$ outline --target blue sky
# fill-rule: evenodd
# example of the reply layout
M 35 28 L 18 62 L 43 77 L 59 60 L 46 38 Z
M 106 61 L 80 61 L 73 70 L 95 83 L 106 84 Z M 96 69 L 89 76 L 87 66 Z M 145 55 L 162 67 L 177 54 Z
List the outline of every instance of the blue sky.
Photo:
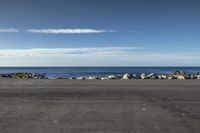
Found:
M 0 0 L 0 66 L 199 66 L 200 52 L 199 54 L 200 44 L 200 1 L 196 0 L 126 0 L 121 1 L 111 0 L 57 0 L 53 1 L 47 0 Z

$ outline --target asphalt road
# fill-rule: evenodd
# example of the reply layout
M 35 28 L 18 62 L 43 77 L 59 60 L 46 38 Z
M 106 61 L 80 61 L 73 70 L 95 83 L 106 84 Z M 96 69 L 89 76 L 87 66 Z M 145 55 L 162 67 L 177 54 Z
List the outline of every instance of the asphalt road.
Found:
M 110 81 L 76 80 L 24 80 L 0 79 L 0 133 L 200 133 L 200 80 L 133 80 L 129 81 L 121 80 Z

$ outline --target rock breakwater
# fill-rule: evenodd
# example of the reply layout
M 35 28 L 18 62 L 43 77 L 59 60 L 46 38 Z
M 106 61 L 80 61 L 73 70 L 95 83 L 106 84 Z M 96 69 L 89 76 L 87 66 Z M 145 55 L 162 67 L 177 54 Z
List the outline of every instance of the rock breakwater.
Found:
M 67 77 L 69 78 L 62 77 L 56 79 L 64 79 L 81 80 L 129 80 L 133 79 L 150 80 L 154 80 L 158 79 L 163 80 L 176 80 L 174 79 L 181 80 L 191 80 L 193 79 L 200 80 L 200 73 L 187 73 L 183 71 L 176 71 L 169 74 L 158 74 L 152 73 L 146 74 L 148 73 L 135 74 L 127 73 L 119 75 L 121 74 L 114 75 L 116 74 L 114 74 L 105 76 L 99 75 L 101 76 L 88 76 L 82 77 L 84 76 L 78 77 Z M 49 79 L 49 77 L 44 73 L 40 74 L 36 73 L 22 73 L 21 72 L 17 73 L 1 74 L 0 73 L 0 77 L 3 78 L 13 78 L 30 79 Z
M 45 73 L 40 74 L 36 73 L 31 73 L 21 72 L 17 72 L 19 73 L 14 73 L 0 74 L 0 77 L 3 78 L 14 78 L 29 79 L 48 79 L 48 78 Z

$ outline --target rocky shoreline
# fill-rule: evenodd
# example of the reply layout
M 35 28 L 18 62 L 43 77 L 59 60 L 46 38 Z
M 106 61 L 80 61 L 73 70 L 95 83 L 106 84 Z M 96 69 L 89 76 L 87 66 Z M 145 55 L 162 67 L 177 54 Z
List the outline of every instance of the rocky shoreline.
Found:
M 190 74 L 183 71 L 176 71 L 170 74 L 157 74 L 153 73 L 149 74 L 144 73 L 138 74 L 132 74 L 128 73 L 119 75 L 115 75 L 101 76 L 96 76 L 78 77 L 74 77 L 66 78 L 60 77 L 56 79 L 66 79 L 89 80 L 119 80 L 124 79 L 122 80 L 140 79 L 144 79 L 142 80 L 149 79 L 157 79 L 170 80 L 179 79 L 177 80 L 194 79 L 200 79 L 200 73 L 194 73 Z M 3 78 L 13 78 L 30 79 L 51 79 L 44 73 L 40 74 L 36 73 L 25 73 L 20 72 L 18 73 L 0 74 L 0 77 Z
M 48 78 L 45 73 L 40 74 L 38 73 L 33 73 L 21 72 L 17 72 L 19 73 L 14 73 L 0 74 L 0 77 L 3 78 L 14 78 L 29 79 L 48 79 Z

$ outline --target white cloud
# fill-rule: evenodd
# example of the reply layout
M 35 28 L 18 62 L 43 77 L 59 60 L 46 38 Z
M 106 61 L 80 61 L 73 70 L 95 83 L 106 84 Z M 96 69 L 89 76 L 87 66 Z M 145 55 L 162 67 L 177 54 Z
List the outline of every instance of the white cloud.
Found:
M 31 33 L 38 33 L 53 34 L 84 34 L 99 33 L 114 32 L 113 30 L 96 29 L 27 29 L 26 32 Z
M 98 48 L 46 48 L 28 49 L 0 49 L 0 57 L 27 57 L 27 56 L 31 57 L 54 56 L 65 56 L 82 55 L 103 55 L 107 54 L 111 55 L 118 54 L 129 54 L 141 48 L 135 47 L 100 47 Z
M 18 29 L 12 28 L 8 28 L 10 29 L 0 29 L 0 33 L 17 33 L 21 31 Z
M 45 29 L 30 29 L 22 30 L 13 28 L 10 28 L 6 29 L 0 29 L 0 33 L 15 33 L 22 32 L 33 33 L 54 34 L 91 34 L 100 33 L 115 32 L 114 30 L 97 29 L 51 29 L 53 28 Z
M 26 49 L 0 49 L 0 66 L 188 66 L 193 65 L 191 66 L 196 66 L 200 65 L 199 61 L 200 57 L 198 53 L 196 55 L 192 54 L 191 55 L 182 53 L 170 53 L 149 52 L 139 48 L 135 47 L 98 47 L 96 48 L 54 48 L 48 49 L 50 48 Z

